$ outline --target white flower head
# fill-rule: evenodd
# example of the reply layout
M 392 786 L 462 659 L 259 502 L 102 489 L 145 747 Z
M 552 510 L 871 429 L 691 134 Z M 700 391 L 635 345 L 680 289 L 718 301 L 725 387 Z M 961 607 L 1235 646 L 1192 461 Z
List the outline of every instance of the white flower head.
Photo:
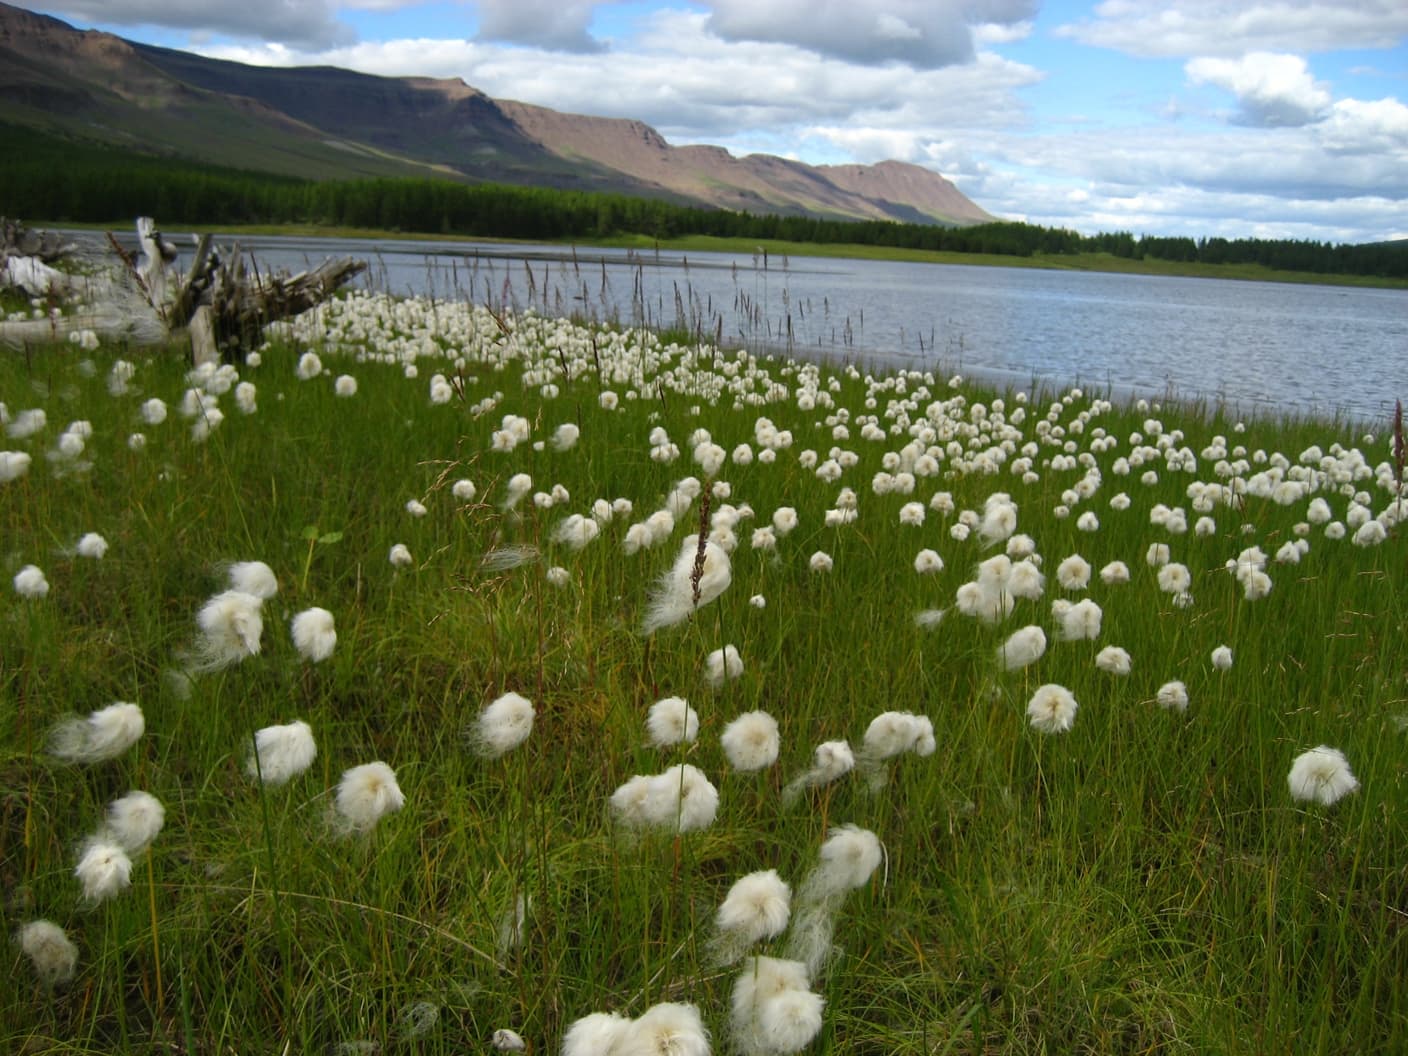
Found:
M 1300 801 L 1313 801 L 1325 806 L 1330 806 L 1359 787 L 1358 781 L 1353 774 L 1343 753 L 1337 749 L 1322 745 L 1300 754 L 1293 762 L 1288 777 L 1288 786 L 1293 799 Z
M 697 536 L 685 539 L 674 565 L 661 577 L 652 593 L 642 625 L 642 633 L 649 635 L 660 629 L 683 622 L 697 609 L 717 599 L 728 587 L 732 578 L 731 562 L 726 551 L 715 542 L 706 539 L 701 550 Z M 696 587 L 698 592 L 697 602 L 695 596 Z
M 412 554 L 405 544 L 397 543 L 392 546 L 388 554 L 389 563 L 396 568 L 410 567 L 413 563 Z
M 90 764 L 115 758 L 136 743 L 145 730 L 144 716 L 139 706 L 133 703 L 117 702 L 95 711 L 86 717 L 73 717 L 63 720 L 54 727 L 49 736 L 49 751 L 63 762 Z
M 835 892 L 860 888 L 866 884 L 882 862 L 884 853 L 879 839 L 873 832 L 851 824 L 846 824 L 831 829 L 820 850 L 820 861 L 803 886 L 808 891 Z
M 335 810 L 341 827 L 347 831 L 362 833 L 371 831 L 383 815 L 402 809 L 405 799 L 392 768 L 382 761 L 375 761 L 350 768 L 343 773 L 335 794 Z
M 260 728 L 254 735 L 253 745 L 246 762 L 245 771 L 251 777 L 271 787 L 281 786 L 307 769 L 316 757 L 317 749 L 309 724 L 301 719 L 291 723 Z
M 59 925 L 47 920 L 34 920 L 22 926 L 16 934 L 16 940 L 22 951 L 30 960 L 36 974 L 44 985 L 51 987 L 71 981 L 75 975 L 78 956 L 78 949 Z
M 760 770 L 772 765 L 777 759 L 780 748 L 780 739 L 778 723 L 771 715 L 759 710 L 740 715 L 726 726 L 720 738 L 720 744 L 729 763 L 737 772 L 750 772 Z
M 710 1056 L 709 1037 L 696 1006 L 682 1003 L 662 1003 L 651 1007 L 642 1015 L 627 1026 L 616 1046 L 608 1051 L 626 1056 Z
M 118 844 L 101 838 L 93 838 L 85 844 L 74 874 L 82 882 L 84 898 L 92 902 L 99 902 L 116 896 L 129 887 L 132 862 L 125 850 Z
M 1131 669 L 1131 658 L 1128 652 L 1122 647 L 1111 645 L 1100 650 L 1095 659 L 1097 668 L 1108 673 L 1121 676 L 1128 675 Z
M 500 1028 L 495 1030 L 491 1038 L 491 1045 L 496 1051 L 513 1053 L 526 1051 L 526 1043 L 522 1036 L 509 1028 Z
M 296 648 L 303 657 L 313 663 L 321 662 L 331 656 L 337 641 L 333 615 L 328 610 L 318 607 L 313 607 L 296 614 L 291 621 L 291 635 Z
M 1057 568 L 1057 579 L 1063 589 L 1071 591 L 1083 590 L 1088 586 L 1091 573 L 1091 566 L 1079 555 L 1072 555 L 1061 561 Z
M 625 1036 L 631 1024 L 630 1020 L 616 1013 L 593 1013 L 572 1022 L 563 1038 L 561 1056 L 603 1056 L 623 1051 L 617 1047 Z
M 1173 680 L 1162 685 L 1157 692 L 1156 701 L 1163 708 L 1181 712 L 1187 709 L 1189 702 L 1189 695 L 1185 684 L 1181 681 Z
M 200 631 L 191 660 L 191 670 L 198 672 L 215 671 L 260 653 L 263 626 L 261 598 L 234 589 L 217 594 L 205 604 L 197 615 L 197 623 Z
M 75 547 L 75 552 L 77 556 L 96 560 L 104 557 L 109 547 L 108 543 L 103 536 L 95 532 L 88 532 L 81 537 Z
M 497 698 L 483 709 L 477 718 L 470 734 L 470 740 L 475 754 L 486 759 L 496 759 L 523 744 L 531 734 L 535 717 L 535 710 L 531 700 L 511 690 Z
M 262 561 L 246 561 L 231 564 L 228 569 L 228 579 L 231 590 L 251 595 L 263 601 L 271 600 L 278 592 L 277 578 L 270 567 Z
M 791 889 L 774 868 L 750 873 L 736 881 L 719 907 L 715 919 L 714 960 L 721 964 L 733 964 L 754 943 L 779 936 L 786 927 L 790 916 Z
M 745 668 L 737 647 L 732 644 L 727 644 L 720 649 L 713 650 L 705 659 L 705 678 L 711 688 L 718 689 L 727 682 L 740 678 Z
M 1013 633 L 999 649 L 999 657 L 1005 669 L 1010 671 L 1028 666 L 1042 657 L 1046 651 L 1047 641 L 1044 631 L 1037 625 L 1028 625 Z
M 1211 652 L 1211 662 L 1214 668 L 1220 671 L 1229 671 L 1233 664 L 1233 653 L 1229 646 L 1219 645 Z
M 131 855 L 139 854 L 153 842 L 162 829 L 165 818 L 165 808 L 155 796 L 143 791 L 132 791 L 109 803 L 104 831 L 104 837 Z
M 13 578 L 13 586 L 17 594 L 24 598 L 35 599 L 44 598 L 48 594 L 50 587 L 43 571 L 37 565 L 27 564 Z
M 1032 727 L 1044 733 L 1051 734 L 1065 732 L 1072 728 L 1078 707 L 1077 701 L 1068 689 L 1056 684 L 1044 684 L 1035 691 L 1026 709 Z
M 647 717 L 647 729 L 650 745 L 657 747 L 666 747 L 684 743 L 693 743 L 698 735 L 699 719 L 696 711 L 682 697 L 666 697 L 651 705 Z

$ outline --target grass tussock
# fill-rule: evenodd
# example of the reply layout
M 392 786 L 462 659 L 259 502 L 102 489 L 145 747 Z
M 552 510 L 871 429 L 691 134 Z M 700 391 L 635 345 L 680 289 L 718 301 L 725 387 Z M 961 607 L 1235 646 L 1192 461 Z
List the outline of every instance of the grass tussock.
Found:
M 456 1052 L 522 1045 L 532 1052 L 1160 1053 L 1397 1051 L 1407 1045 L 1404 735 L 1408 712 L 1401 476 L 1390 423 L 1232 421 L 1212 407 L 1113 406 L 1096 392 L 982 391 L 954 378 L 771 359 L 451 304 L 353 295 L 289 325 L 249 364 L 191 373 L 178 361 L 66 346 L 0 361 L 0 885 L 8 945 L 0 985 L 0 1047 L 9 1052 Z M 715 915 L 739 878 L 772 870 L 756 938 L 742 888 L 719 935 Z M 103 715 L 116 702 L 142 709 L 136 729 Z M 752 711 L 755 744 L 723 731 Z

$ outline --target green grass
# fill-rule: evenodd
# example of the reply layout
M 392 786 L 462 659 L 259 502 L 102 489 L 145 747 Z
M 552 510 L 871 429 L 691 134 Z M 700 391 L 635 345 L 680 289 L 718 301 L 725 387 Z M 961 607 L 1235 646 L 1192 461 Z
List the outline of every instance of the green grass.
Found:
M 888 852 L 884 868 L 843 902 L 834 932 L 841 950 L 813 986 L 828 1002 L 815 1053 L 1143 1053 L 1400 1051 L 1406 1044 L 1404 902 L 1404 538 L 1395 530 L 1373 548 L 1326 538 L 1303 497 L 1286 505 L 1254 496 L 1212 509 L 1213 533 L 1174 535 L 1149 523 L 1155 504 L 1194 510 L 1188 484 L 1215 481 L 1219 434 L 1246 483 L 1315 443 L 1379 515 L 1393 499 L 1381 482 L 1388 431 L 1308 420 L 1235 423 L 1213 408 L 1110 407 L 1095 393 L 984 392 L 946 379 L 752 359 L 527 316 L 497 322 L 462 305 L 356 296 L 325 307 L 321 324 L 280 339 L 240 375 L 257 386 L 257 414 L 221 395 L 224 421 L 200 444 L 175 408 L 190 383 L 175 357 L 139 358 L 128 394 L 108 393 L 112 348 L 84 359 L 71 345 L 0 361 L 0 398 L 11 413 L 45 407 L 47 428 L 0 444 L 33 455 L 29 473 L 0 487 L 0 872 L 6 933 L 40 916 L 61 924 L 80 948 L 76 979 L 49 992 L 11 946 L 0 983 L 0 1050 L 26 1053 L 327 1051 L 365 1041 L 385 1052 L 481 1052 L 495 1028 L 510 1027 L 548 1054 L 577 1017 L 608 1010 L 635 1017 L 663 999 L 696 1003 L 724 1053 L 734 974 L 706 957 L 714 911 L 735 878 L 771 867 L 798 889 L 829 827 L 850 822 L 874 831 Z M 756 439 L 760 415 L 794 436 L 773 463 L 726 461 L 714 477 L 757 514 L 737 523 L 731 587 L 682 626 L 638 633 L 649 592 L 699 522 L 696 500 L 666 543 L 627 557 L 621 540 L 692 472 L 690 434 L 702 427 L 727 451 Z M 992 553 L 927 503 L 942 490 L 962 512 L 1006 491 L 1043 558 L 1048 589 L 991 627 L 957 613 L 954 593 Z M 180 689 L 179 670 L 205 600 L 225 587 L 225 563 L 266 560 L 282 588 L 263 608 L 262 652 Z M 860 742 L 872 717 L 891 709 L 930 717 L 938 751 L 899 759 L 878 794 L 853 774 L 784 808 L 779 793 L 824 740 Z M 135 787 L 166 803 L 167 824 L 123 895 L 89 907 L 73 874 L 76 846 L 100 825 L 105 803 Z M 684 760 L 702 769 L 721 793 L 717 820 L 699 833 L 624 835 L 606 805 L 620 783 Z M 44 750 L 52 723 L 117 700 L 141 703 L 148 732 L 116 761 L 63 766 Z M 407 802 L 364 837 L 336 838 L 326 817 L 342 771 L 377 758 L 393 766 Z M 320 748 L 312 769 L 283 788 L 262 790 L 242 770 L 254 729 L 306 719 Z M 470 754 L 464 732 L 484 705 L 509 689 L 534 701 L 537 722 L 526 744 L 494 762 Z M 1344 750 L 1361 787 L 1331 808 L 1292 800 L 1286 775 L 1296 755 L 1321 743 Z M 780 761 L 758 775 L 729 772 L 718 741 L 726 722 L 757 707 L 780 722 Z M 1268 564 L 1272 593 L 1250 602 L 1223 563 L 1254 544 L 1271 556 L 1304 525 L 1310 549 L 1298 564 Z M 702 719 L 697 743 L 672 750 L 646 746 L 645 710 L 664 695 L 687 696 Z M 911 440 L 910 425 L 945 456 L 909 495 L 874 493 L 872 477 Z M 323 664 L 301 661 L 287 633 L 291 615 L 315 604 L 335 614 L 339 643 Z M 619 496 L 635 506 L 579 553 L 551 541 L 562 518 Z M 1081 705 L 1069 733 L 1040 735 L 1023 714 L 1033 689 L 1049 681 L 1069 687 Z M 1055 566 L 1069 554 L 1129 564 L 1132 582 L 1063 592 Z M 1051 600 L 1088 596 L 1104 609 L 1099 641 L 1057 642 Z M 1191 607 L 1160 593 L 1144 554 L 1163 541 L 1193 575 Z M 1002 671 L 996 649 L 1026 623 L 1046 628 L 1048 651 L 1027 670 Z M 1150 419 L 1183 431 L 1197 470 L 1170 471 L 1159 456 L 1119 473 L 1156 441 Z M 501 507 L 514 473 L 569 491 L 564 505 Z M 745 674 L 714 692 L 701 681 L 705 654 L 728 641 L 740 649 Z M 86 473 L 45 456 L 75 420 L 91 421 Z M 769 553 L 749 542 L 781 505 L 797 509 L 800 525 Z M 8 579 L 29 562 L 45 569 L 48 597 L 21 599 Z M 838 481 L 823 483 L 799 456 L 856 453 Z M 532 435 L 509 453 L 492 447 L 507 414 L 526 417 Z M 1127 678 L 1097 670 L 1094 653 L 1113 643 L 1134 656 Z M 856 522 L 828 529 L 824 517 L 847 485 L 858 493 Z M 507 570 L 485 567 L 485 553 L 521 544 L 540 556 Z M 1187 682 L 1187 713 L 1159 709 L 1155 692 L 1170 678 Z M 501 943 L 501 924 L 521 896 L 529 906 L 520 944 Z M 993 475 L 959 463 L 1007 439 L 1012 447 Z M 1102 473 L 1098 491 L 1071 505 L 1083 454 Z M 100 561 L 70 555 L 87 530 L 111 544 Z M 458 379 L 454 398 L 432 405 L 428 380 L 437 371 Z M 647 437 L 660 426 L 684 454 L 656 462 Z M 144 426 L 138 406 L 152 396 L 172 405 L 167 422 Z M 294 364 L 311 344 L 328 373 L 301 382 Z M 945 570 L 920 577 L 912 562 L 923 546 L 939 551 Z M 577 446 L 557 451 L 552 433 L 566 421 L 581 426 Z M 1236 651 L 1233 669 L 1218 673 L 1207 658 L 1219 643 Z M 1330 485 L 1318 492 L 1343 521 L 1352 501 Z M 420 1003 L 439 1014 L 417 1037 L 408 1023 Z M 917 628 L 915 612 L 950 609 L 935 631 Z M 923 526 L 899 523 L 908 501 L 925 504 Z M 335 396 L 332 374 L 358 379 L 355 397 Z M 864 415 L 902 434 L 862 438 Z M 400 541 L 415 563 L 397 570 L 386 555 Z M 818 549 L 835 559 L 829 575 L 808 570 Z M 461 477 L 478 486 L 471 502 L 450 493 Z M 1025 456 L 1035 479 L 1010 471 Z

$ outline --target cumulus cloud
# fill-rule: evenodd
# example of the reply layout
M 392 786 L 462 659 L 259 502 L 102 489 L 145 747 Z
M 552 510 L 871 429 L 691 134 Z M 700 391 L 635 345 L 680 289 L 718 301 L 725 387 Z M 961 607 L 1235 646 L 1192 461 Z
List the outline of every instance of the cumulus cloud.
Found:
M 810 0 L 776 0 L 765 4 L 755 0 L 709 0 L 708 30 L 724 41 L 787 44 L 857 64 L 899 63 L 923 70 L 972 61 L 975 53 L 974 27 L 980 26 L 991 35 L 993 28 L 1019 23 L 1035 14 L 1036 0 Z
M 1278 127 L 1305 125 L 1319 119 L 1331 102 L 1330 91 L 1312 77 L 1304 59 L 1294 55 L 1263 52 L 1253 52 L 1236 59 L 1202 57 L 1191 60 L 1184 66 L 1187 75 L 1194 84 L 1211 84 L 1228 90 L 1237 97 L 1241 109 L 1239 118 L 1242 123 L 1259 126 Z
M 1096 5 L 1094 17 L 1057 27 L 1057 35 L 1143 57 L 1238 56 L 1249 51 L 1281 51 L 1308 52 L 1355 48 L 1390 48 L 1408 33 L 1408 5 L 1399 0 L 1106 0 Z
M 237 3 L 211 3 L 207 0 L 61 0 L 44 5 L 47 13 L 91 23 L 125 27 L 147 25 L 206 33 L 215 33 L 311 48 L 323 48 L 350 42 L 355 36 L 351 28 L 335 18 L 333 0 L 241 0 Z
M 478 39 L 539 47 L 547 50 L 588 53 L 603 50 L 603 44 L 591 36 L 588 29 L 598 0 L 478 0 L 477 6 L 479 21 Z

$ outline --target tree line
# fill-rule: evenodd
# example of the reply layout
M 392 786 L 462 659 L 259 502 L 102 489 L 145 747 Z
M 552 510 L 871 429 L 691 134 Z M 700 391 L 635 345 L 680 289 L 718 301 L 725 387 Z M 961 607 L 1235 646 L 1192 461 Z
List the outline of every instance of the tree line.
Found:
M 690 235 L 873 246 L 1021 257 L 1043 254 L 1108 253 L 1120 258 L 1213 264 L 1256 264 L 1283 270 L 1408 279 L 1408 242 L 1351 245 L 1302 240 L 1166 237 L 1117 232 L 1087 236 L 1071 230 L 1005 221 L 963 227 L 744 213 L 610 193 L 425 179 L 368 179 L 315 181 L 218 168 L 95 145 L 77 144 L 0 123 L 0 214 L 62 222 L 110 222 L 142 214 L 158 216 L 163 224 L 302 224 L 535 240 L 585 240 L 631 233 L 659 239 Z

